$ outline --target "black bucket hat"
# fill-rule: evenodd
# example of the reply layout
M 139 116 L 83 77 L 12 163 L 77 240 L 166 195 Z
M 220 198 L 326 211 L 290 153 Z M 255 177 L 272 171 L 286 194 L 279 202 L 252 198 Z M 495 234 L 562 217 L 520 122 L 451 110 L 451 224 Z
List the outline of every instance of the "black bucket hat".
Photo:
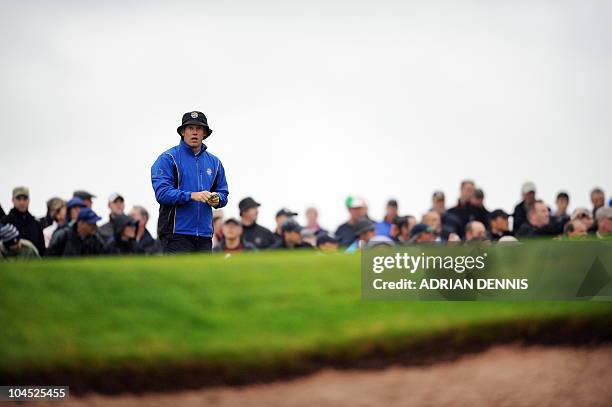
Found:
M 208 133 L 205 138 L 209 137 L 212 133 L 212 129 L 208 125 L 206 116 L 202 112 L 196 111 L 191 111 L 193 112 L 188 112 L 183 115 L 182 119 L 182 123 L 177 129 L 177 133 L 182 136 L 181 131 L 188 125 L 198 125 L 202 126 L 206 129 Z

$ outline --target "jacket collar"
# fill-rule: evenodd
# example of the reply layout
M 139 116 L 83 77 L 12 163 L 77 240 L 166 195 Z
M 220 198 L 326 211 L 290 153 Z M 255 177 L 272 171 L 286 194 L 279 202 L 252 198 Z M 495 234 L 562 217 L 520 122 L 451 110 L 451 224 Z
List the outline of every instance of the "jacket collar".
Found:
M 194 154 L 190 147 L 181 139 L 179 146 L 186 152 L 193 155 L 198 156 L 202 154 L 207 148 L 207 146 L 203 143 L 202 142 L 202 147 L 198 153 L 196 154 Z

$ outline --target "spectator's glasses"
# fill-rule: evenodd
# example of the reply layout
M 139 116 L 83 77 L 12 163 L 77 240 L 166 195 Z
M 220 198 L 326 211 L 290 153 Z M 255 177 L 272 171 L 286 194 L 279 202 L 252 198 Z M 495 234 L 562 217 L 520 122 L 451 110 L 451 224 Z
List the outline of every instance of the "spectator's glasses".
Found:
M 14 198 L 19 201 L 22 200 L 29 200 L 29 197 L 25 195 L 20 195 Z
M 577 219 L 583 219 L 588 218 L 586 219 L 591 219 L 591 215 L 587 213 L 582 213 L 578 215 L 577 214 Z

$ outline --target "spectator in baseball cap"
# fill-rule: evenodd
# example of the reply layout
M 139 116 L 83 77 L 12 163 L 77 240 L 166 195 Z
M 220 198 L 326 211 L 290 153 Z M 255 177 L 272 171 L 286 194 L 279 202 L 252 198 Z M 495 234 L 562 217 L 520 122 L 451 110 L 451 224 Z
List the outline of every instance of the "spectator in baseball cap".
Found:
M 370 220 L 366 218 L 364 218 L 357 221 L 354 226 L 357 238 L 346 250 L 347 253 L 350 253 L 358 251 L 367 246 L 369 242 L 373 240 L 378 242 L 383 241 L 392 242 L 392 239 L 390 237 L 376 234 L 376 228 L 375 223 Z
M 272 248 L 293 249 L 312 248 L 312 246 L 302 240 L 302 228 L 293 218 L 289 218 L 282 224 L 281 229 L 282 237 L 281 241 L 276 243 Z
M 596 212 L 597 227 L 598 227 L 596 234 L 597 238 L 601 239 L 612 240 L 612 207 L 608 206 L 603 206 L 598 208 Z
M 268 229 L 258 224 L 257 223 L 259 203 L 255 201 L 252 197 L 246 197 L 239 202 L 239 210 L 243 232 L 243 240 L 254 245 L 259 249 L 264 249 L 269 248 L 273 245 L 277 244 L 277 240 L 272 232 Z
M 91 208 L 93 204 L 93 198 L 96 198 L 96 196 L 87 191 L 83 190 L 77 190 L 73 192 L 73 197 L 76 197 L 81 199 L 83 203 L 86 207 Z
M 94 255 L 99 255 L 104 253 L 104 243 L 97 233 L 97 222 L 102 219 L 90 208 L 86 207 L 81 209 L 77 217 L 76 221 L 72 223 L 70 227 L 64 228 L 58 231 L 53 236 L 50 243 L 48 251 L 50 256 L 71 256 Z
M 498 241 L 501 237 L 506 236 L 513 236 L 513 233 L 509 229 L 509 222 L 508 220 L 510 215 L 506 213 L 503 209 L 496 209 L 490 213 L 489 218 L 489 227 L 491 239 L 493 241 Z
M 223 229 L 221 242 L 212 250 L 216 252 L 235 253 L 246 251 L 257 250 L 255 245 L 243 239 L 243 229 L 241 223 L 235 218 L 229 218 L 223 222 L 222 230 Z
M 103 240 L 107 243 L 114 236 L 115 230 L 114 219 L 121 215 L 124 215 L 125 208 L 125 204 L 124 197 L 118 193 L 114 193 L 109 196 L 108 201 L 108 207 L 110 211 L 109 217 L 109 221 L 101 226 L 98 231 Z
M 68 222 L 72 222 L 76 220 L 81 209 L 87 207 L 85 203 L 81 198 L 77 197 L 74 197 L 68 201 L 67 204 Z
M 522 201 L 517 204 L 514 209 L 513 216 L 513 231 L 516 235 L 518 231 L 522 224 L 528 223 L 527 215 L 529 211 L 535 203 L 536 199 L 536 188 L 534 182 L 525 182 L 521 188 Z
M 435 241 L 437 236 L 436 235 L 436 231 L 429 225 L 422 223 L 417 224 L 411 229 L 409 243 L 417 243 L 415 244 L 424 243 L 431 243 Z
M 351 245 L 357 239 L 356 228 L 356 223 L 362 219 L 367 219 L 367 205 L 364 199 L 350 195 L 345 201 L 345 205 L 349 213 L 349 220 L 338 227 L 334 235 L 340 240 L 340 246 L 345 247 Z
M 282 239 L 282 233 L 281 228 L 283 223 L 287 220 L 292 218 L 298 214 L 286 208 L 281 208 L 275 215 L 276 228 L 274 233 L 275 235 L 275 239 L 278 241 Z
M 19 232 L 21 238 L 30 241 L 36 248 L 40 256 L 44 256 L 46 249 L 42 226 L 34 216 L 29 212 L 30 196 L 30 192 L 28 187 L 20 186 L 13 189 L 12 194 L 12 201 L 14 206 L 4 218 L 0 222 L 5 223 L 9 223 L 15 226 Z
M 15 226 L 11 224 L 0 224 L 0 256 L 4 259 L 8 260 L 40 258 L 37 248 L 29 241 L 21 238 L 19 232 Z

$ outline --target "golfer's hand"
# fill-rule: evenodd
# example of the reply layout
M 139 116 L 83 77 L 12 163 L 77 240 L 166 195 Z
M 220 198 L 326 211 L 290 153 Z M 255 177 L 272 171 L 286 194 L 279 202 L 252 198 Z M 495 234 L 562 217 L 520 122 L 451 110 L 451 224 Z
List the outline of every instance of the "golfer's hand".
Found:
M 208 200 L 209 205 L 213 207 L 217 207 L 219 205 L 220 201 L 220 197 L 218 193 L 214 192 L 213 192 Z
M 208 202 L 212 194 L 208 191 L 200 191 L 198 192 L 192 192 L 191 195 L 191 199 L 195 201 L 206 203 Z

